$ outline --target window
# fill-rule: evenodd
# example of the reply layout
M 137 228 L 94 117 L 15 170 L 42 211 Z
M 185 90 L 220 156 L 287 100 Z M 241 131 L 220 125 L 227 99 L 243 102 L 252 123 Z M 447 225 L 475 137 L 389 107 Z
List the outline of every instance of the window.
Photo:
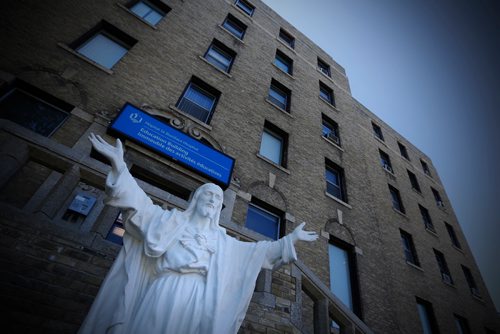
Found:
M 16 81 L 14 85 L 0 98 L 0 118 L 8 120 L 46 137 L 51 136 L 67 118 L 73 106 L 50 95 L 42 91 L 35 87 L 20 81 Z
M 255 7 L 247 1 L 245 0 L 236 0 L 235 5 L 248 15 L 251 16 L 253 16 L 255 9 Z
M 262 135 L 261 144 L 259 153 L 263 156 L 275 163 L 284 167 L 286 167 L 286 150 L 288 139 L 288 135 L 283 131 L 274 125 L 266 121 L 264 127 Z
M 381 150 L 379 150 L 381 165 L 383 168 L 391 173 L 393 173 L 393 170 L 390 158 L 387 153 L 386 153 Z
M 245 225 L 246 227 L 270 238 L 276 240 L 283 236 L 285 231 L 284 224 L 281 224 L 283 213 L 279 210 L 259 200 L 252 197 L 252 203 L 249 203 Z
M 218 99 L 221 93 L 219 92 L 196 77 L 193 77 L 184 92 L 182 96 L 177 104 L 177 108 L 190 115 L 208 124 L 212 116 Z
M 421 323 L 422 327 L 422 334 L 435 334 L 439 333 L 437 323 L 433 311 L 432 304 L 422 299 L 417 297 L 416 299 L 417 303 L 417 308 Z
M 212 43 L 207 51 L 204 56 L 207 61 L 218 68 L 225 72 L 229 72 L 235 58 L 236 54 L 234 51 L 228 48 L 220 42 L 214 39 Z
M 229 13 L 222 25 L 224 28 L 236 37 L 241 40 L 242 40 L 245 34 L 247 27 L 246 25 Z
M 334 97 L 333 90 L 321 82 L 319 83 L 320 91 L 319 96 L 325 101 L 330 104 L 334 106 L 335 106 L 335 102 Z
M 438 191 L 432 187 L 431 186 L 431 190 L 435 199 L 437 207 L 444 207 L 444 204 L 440 195 Z
M 376 137 L 381 140 L 384 141 L 384 139 L 381 127 L 376 124 L 372 122 L 372 126 L 375 137 Z
M 427 209 L 424 207 L 420 205 L 419 206 L 420 212 L 422 217 L 425 228 L 434 232 L 435 232 L 435 230 L 429 213 Z
M 162 18 L 170 11 L 170 8 L 161 1 L 157 0 L 150 0 L 146 1 L 140 1 L 134 2 L 129 6 L 129 10 L 142 19 L 147 22 L 154 26 L 159 23 Z
M 347 203 L 347 195 L 345 187 L 344 172 L 342 168 L 330 161 L 326 160 L 325 164 L 326 164 L 325 172 L 326 184 L 326 189 L 327 193 Z
M 96 63 L 110 70 L 138 41 L 105 21 L 101 21 L 97 26 L 70 45 L 75 51 Z
M 292 75 L 293 71 L 293 60 L 287 56 L 282 52 L 278 50 L 277 50 L 274 62 L 275 65 L 283 71 L 288 74 Z
M 353 247 L 340 240 L 332 239 L 328 245 L 330 277 L 330 291 L 337 297 L 351 310 L 359 315 L 359 303 L 356 264 L 356 259 Z
M 446 283 L 451 284 L 453 284 L 453 280 L 443 253 L 435 249 L 433 249 L 436 259 L 441 275 L 442 280 Z
M 461 245 L 460 244 L 457 236 L 455 232 L 453 227 L 449 224 L 445 222 L 445 225 L 448 233 L 452 242 L 453 246 L 457 247 L 457 248 L 461 249 Z
M 454 314 L 455 323 L 457 328 L 458 334 L 471 334 L 470 327 L 469 329 L 468 321 L 463 317 L 456 314 Z
M 398 142 L 398 146 L 400 151 L 400 153 L 405 159 L 410 160 L 407 150 L 406 145 L 405 147 L 402 143 Z
M 284 30 L 280 28 L 279 35 L 279 39 L 283 42 L 288 46 L 293 49 L 295 44 L 295 38 L 288 33 Z
M 282 109 L 289 112 L 290 107 L 291 91 L 280 83 L 273 79 L 271 82 L 271 84 L 268 97 L 270 101 Z
M 319 58 L 317 59 L 318 67 L 318 68 L 320 71 L 321 72 L 329 77 L 331 77 L 331 75 L 330 66 Z
M 401 239 L 404 252 L 406 261 L 413 264 L 417 266 L 420 266 L 416 251 L 414 245 L 412 237 L 410 234 L 402 230 L 400 230 Z
M 463 265 L 461 265 L 462 269 L 468 285 L 472 294 L 475 296 L 480 297 L 480 295 L 479 290 L 472 274 L 469 268 Z
M 340 146 L 341 142 L 340 143 L 339 129 L 338 124 L 323 114 L 322 115 L 322 135 L 326 138 L 338 145 Z
M 421 189 L 418 182 L 417 178 L 415 174 L 408 170 L 407 171 L 410 181 L 412 188 L 420 193 L 421 191 Z
M 169 179 L 160 176 L 153 172 L 151 166 L 147 168 L 135 164 L 130 168 L 130 173 L 133 177 L 143 181 L 151 185 L 169 193 L 186 201 L 189 201 L 191 194 L 191 190 L 188 189 L 179 184 L 179 183 L 175 178 Z
M 397 189 L 390 185 L 388 185 L 390 191 L 392 203 L 393 208 L 398 211 L 402 213 L 405 213 L 405 211 L 400 195 L 399 191 Z
M 107 240 L 120 245 L 123 245 L 123 236 L 125 232 L 125 229 L 123 224 L 123 220 L 122 213 L 120 212 L 113 223 L 106 237 L 106 241 Z
M 424 173 L 429 176 L 432 176 L 429 168 L 427 163 L 425 161 L 421 160 L 420 160 Z

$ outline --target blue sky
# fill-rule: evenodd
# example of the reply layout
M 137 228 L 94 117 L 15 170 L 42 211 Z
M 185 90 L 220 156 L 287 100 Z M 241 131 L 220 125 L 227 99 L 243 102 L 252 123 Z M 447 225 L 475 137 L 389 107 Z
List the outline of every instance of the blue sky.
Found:
M 500 247 L 496 245 L 500 236 L 500 128 L 500 6 L 497 1 L 430 0 L 263 0 L 268 5 L 322 48 L 346 69 L 353 96 L 430 157 L 438 171 L 467 240 L 498 310 L 500 310 Z

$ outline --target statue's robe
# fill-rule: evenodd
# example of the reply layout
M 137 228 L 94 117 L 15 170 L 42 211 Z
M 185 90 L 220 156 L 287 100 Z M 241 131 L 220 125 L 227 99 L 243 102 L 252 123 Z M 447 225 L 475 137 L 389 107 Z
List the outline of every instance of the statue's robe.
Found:
M 141 304 L 156 279 L 155 268 L 160 258 L 165 255 L 189 222 L 186 214 L 175 209 L 166 211 L 153 203 L 137 184 L 125 167 L 118 173 L 109 172 L 106 182 L 106 204 L 123 209 L 124 217 L 125 234 L 123 238 L 123 247 L 105 279 L 87 316 L 79 331 L 80 334 L 127 333 L 138 320 L 143 324 L 154 323 L 152 321 L 136 318 L 141 317 L 169 315 L 161 312 L 170 312 L 172 304 L 180 308 L 185 301 L 176 297 L 164 299 L 165 307 L 156 305 L 155 309 L 145 312 L 146 306 Z M 205 287 L 197 298 L 196 306 L 183 309 L 184 314 L 198 314 L 199 323 L 193 326 L 189 316 L 176 319 L 174 329 L 169 328 L 169 323 L 165 323 L 163 328 L 141 328 L 141 332 L 152 334 L 181 332 L 185 334 L 194 333 L 213 334 L 236 333 L 244 319 L 255 285 L 256 279 L 261 269 L 272 269 L 296 259 L 295 249 L 289 235 L 277 241 L 241 242 L 227 235 L 225 230 L 218 225 L 219 213 L 216 218 L 212 225 L 216 236 L 215 252 L 210 258 L 208 271 L 204 277 Z M 193 274 L 184 275 L 182 279 L 191 279 Z

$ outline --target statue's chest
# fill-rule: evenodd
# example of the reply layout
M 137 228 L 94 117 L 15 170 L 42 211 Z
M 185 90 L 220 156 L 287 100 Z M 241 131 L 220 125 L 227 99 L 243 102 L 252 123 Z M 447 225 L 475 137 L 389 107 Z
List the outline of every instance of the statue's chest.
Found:
M 180 235 L 178 239 L 172 242 L 172 244 L 165 253 L 159 260 L 159 265 L 157 269 L 162 272 L 169 270 L 184 273 L 195 273 L 206 274 L 209 269 L 210 259 L 216 250 L 216 240 L 212 234 L 200 234 L 188 226 Z

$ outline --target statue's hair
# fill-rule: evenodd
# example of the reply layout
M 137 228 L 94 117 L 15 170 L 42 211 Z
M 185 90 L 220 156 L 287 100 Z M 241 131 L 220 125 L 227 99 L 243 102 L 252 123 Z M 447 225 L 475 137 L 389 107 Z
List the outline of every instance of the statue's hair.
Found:
M 189 221 L 195 210 L 201 191 L 210 186 L 214 187 L 220 191 L 221 196 L 223 196 L 223 192 L 221 188 L 217 185 L 212 183 L 206 183 L 197 188 L 194 194 L 191 199 L 187 208 L 184 212 L 184 214 Z M 220 203 L 216 208 L 214 219 L 210 218 L 210 227 L 214 229 L 219 229 L 219 224 L 220 214 L 222 207 L 222 199 Z

